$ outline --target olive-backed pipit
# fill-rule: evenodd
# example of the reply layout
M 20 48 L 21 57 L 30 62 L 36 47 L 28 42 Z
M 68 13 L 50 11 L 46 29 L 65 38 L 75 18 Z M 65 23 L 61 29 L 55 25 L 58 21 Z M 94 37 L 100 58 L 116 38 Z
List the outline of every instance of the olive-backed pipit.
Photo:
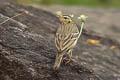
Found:
M 57 50 L 58 54 L 57 52 L 55 63 L 53 68 L 55 69 L 55 70 L 59 68 L 62 60 L 63 55 L 66 53 L 71 57 L 72 49 L 76 44 L 81 34 L 82 30 L 81 29 L 83 29 L 83 24 L 84 26 L 83 22 L 82 25 L 80 31 L 79 31 L 77 26 L 72 17 L 74 16 L 71 15 L 63 15 L 59 16 L 59 18 L 61 22 L 61 24 L 60 24 L 56 33 L 55 42 Z M 84 21 L 83 19 L 82 22 Z

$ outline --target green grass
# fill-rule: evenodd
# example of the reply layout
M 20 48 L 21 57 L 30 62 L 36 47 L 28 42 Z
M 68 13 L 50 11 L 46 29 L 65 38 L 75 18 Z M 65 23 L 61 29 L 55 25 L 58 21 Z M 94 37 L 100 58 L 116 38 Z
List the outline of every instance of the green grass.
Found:
M 44 5 L 51 5 L 55 4 L 66 5 L 72 5 L 85 6 L 98 7 L 100 6 L 105 7 L 111 7 L 120 8 L 120 0 L 12 0 L 17 2 L 25 5 L 30 4 Z

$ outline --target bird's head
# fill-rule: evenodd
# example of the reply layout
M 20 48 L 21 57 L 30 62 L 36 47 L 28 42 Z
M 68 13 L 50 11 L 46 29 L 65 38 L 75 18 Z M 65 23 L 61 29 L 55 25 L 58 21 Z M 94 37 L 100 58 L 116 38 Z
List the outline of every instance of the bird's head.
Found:
M 74 16 L 72 15 L 63 15 L 59 17 L 61 22 L 65 24 L 73 23 L 72 17 Z

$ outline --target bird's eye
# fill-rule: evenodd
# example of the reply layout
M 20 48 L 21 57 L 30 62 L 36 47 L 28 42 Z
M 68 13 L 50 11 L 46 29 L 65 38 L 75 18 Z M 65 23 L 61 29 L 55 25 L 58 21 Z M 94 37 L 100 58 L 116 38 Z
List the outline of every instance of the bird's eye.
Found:
M 66 17 L 64 17 L 64 19 L 69 19 Z

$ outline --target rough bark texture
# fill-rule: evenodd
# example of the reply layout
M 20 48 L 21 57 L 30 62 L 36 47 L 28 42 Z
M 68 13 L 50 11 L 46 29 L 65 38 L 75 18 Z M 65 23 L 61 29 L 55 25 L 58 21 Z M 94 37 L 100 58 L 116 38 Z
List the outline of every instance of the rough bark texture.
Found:
M 103 35 L 99 36 L 99 34 L 89 30 L 84 30 L 81 39 L 79 39 L 78 44 L 75 48 L 73 52 L 73 56 L 78 60 L 78 64 L 71 62 L 69 64 L 65 64 L 65 62 L 63 62 L 59 70 L 55 71 L 52 68 L 54 63 L 56 52 L 57 54 L 54 42 L 54 36 L 59 23 L 60 23 L 57 17 L 53 14 L 47 11 L 46 11 L 29 6 L 22 6 L 18 4 L 11 2 L 7 0 L 0 0 L 0 22 L 2 22 L 7 19 L 11 17 L 20 13 L 24 13 L 22 15 L 8 21 L 7 22 L 0 25 L 0 80 L 117 80 L 120 73 L 120 62 L 119 64 L 120 58 L 120 43 Z M 94 45 L 87 43 L 87 38 L 93 38 L 101 40 L 102 43 L 99 45 Z M 116 44 L 117 48 L 113 50 L 112 51 L 109 47 Z

